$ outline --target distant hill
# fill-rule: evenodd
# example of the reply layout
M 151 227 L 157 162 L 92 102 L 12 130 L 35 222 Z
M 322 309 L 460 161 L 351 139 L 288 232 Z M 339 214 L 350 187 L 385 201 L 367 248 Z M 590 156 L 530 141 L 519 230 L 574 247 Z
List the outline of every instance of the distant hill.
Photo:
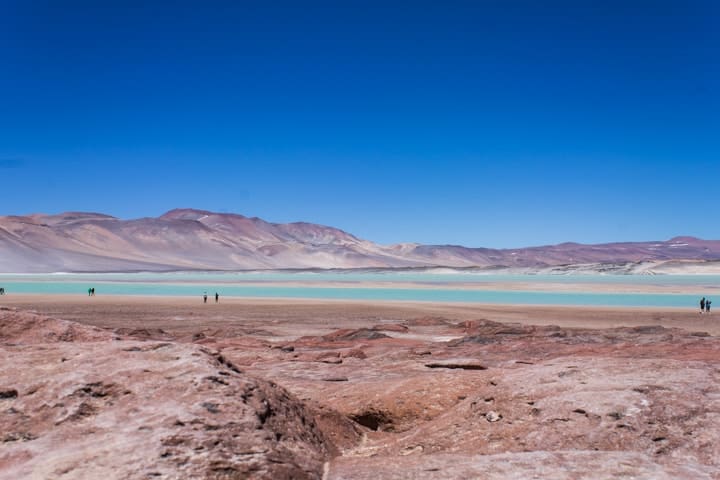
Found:
M 596 245 L 585 245 L 574 243 L 516 249 L 469 248 L 461 246 L 408 244 L 380 245 L 332 227 L 302 222 L 281 224 L 267 222 L 259 218 L 190 209 L 175 209 L 157 218 L 124 220 L 98 213 L 70 212 L 56 215 L 0 216 L 0 272 L 73 272 L 270 269 L 293 268 L 382 268 L 442 266 L 459 267 L 513 268 L 529 270 L 580 264 L 623 264 L 640 262 L 707 261 L 720 259 L 720 241 L 678 236 L 668 241 L 615 243 Z

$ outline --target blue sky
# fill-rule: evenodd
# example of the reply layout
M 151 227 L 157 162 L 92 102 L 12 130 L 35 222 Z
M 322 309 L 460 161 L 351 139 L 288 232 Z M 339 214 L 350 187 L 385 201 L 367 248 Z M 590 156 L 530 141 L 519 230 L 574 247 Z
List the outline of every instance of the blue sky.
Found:
M 713 1 L 596 1 L 336 2 L 0 1 L 0 215 L 77 210 L 103 212 L 123 218 L 155 216 L 178 206 L 246 214 L 277 222 L 301 220 L 332 225 L 383 244 L 404 241 L 475 246 L 512 247 L 575 241 L 586 243 L 664 239 L 680 234 L 719 239 L 720 123 L 720 3 Z

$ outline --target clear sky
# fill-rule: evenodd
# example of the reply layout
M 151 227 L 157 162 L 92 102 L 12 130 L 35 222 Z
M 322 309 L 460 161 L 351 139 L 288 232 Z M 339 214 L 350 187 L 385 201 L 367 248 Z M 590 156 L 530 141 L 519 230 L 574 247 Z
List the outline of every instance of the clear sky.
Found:
M 103 212 L 123 218 L 155 216 L 180 206 L 257 216 L 273 222 L 304 221 L 332 225 L 373 241 L 512 247 L 575 241 L 586 243 L 666 239 L 680 234 L 720 240 L 720 2 L 687 0 L 457 1 L 197 1 L 193 2 L 0 0 L 0 215 L 78 210 Z

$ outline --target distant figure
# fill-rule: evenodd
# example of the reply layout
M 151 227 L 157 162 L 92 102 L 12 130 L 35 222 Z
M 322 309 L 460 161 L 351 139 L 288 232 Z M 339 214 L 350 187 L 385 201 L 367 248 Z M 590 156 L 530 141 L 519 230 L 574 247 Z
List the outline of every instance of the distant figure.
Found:
M 4 288 L 0 288 L 0 295 L 4 295 L 5 294 L 5 290 Z
M 705 309 L 706 313 L 710 314 L 711 303 L 712 303 L 708 298 L 705 303 Z
M 218 303 L 219 301 L 219 295 L 216 291 L 215 296 L 215 303 Z
M 91 296 L 92 294 L 92 288 L 88 288 L 88 296 Z
M 203 299 L 204 303 L 207 303 L 207 293 L 205 292 L 203 296 Z
M 700 301 L 700 313 L 703 313 L 704 309 L 705 309 L 706 301 L 705 297 L 703 297 Z
M 95 296 L 95 289 L 93 286 L 91 289 L 91 296 Z

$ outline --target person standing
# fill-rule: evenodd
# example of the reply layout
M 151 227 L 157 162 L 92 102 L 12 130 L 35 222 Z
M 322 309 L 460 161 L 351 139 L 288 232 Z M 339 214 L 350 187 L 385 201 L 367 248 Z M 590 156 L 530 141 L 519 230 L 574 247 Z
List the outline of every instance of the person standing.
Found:
M 203 299 L 203 300 L 206 305 L 207 301 L 207 292 L 204 292 Z
M 708 315 L 710 313 L 711 303 L 712 303 L 708 298 L 705 303 L 705 310 Z
M 219 301 L 219 295 L 216 291 L 215 296 L 215 303 L 218 303 Z
M 700 301 L 700 313 L 702 314 L 705 308 L 706 300 L 704 296 Z

